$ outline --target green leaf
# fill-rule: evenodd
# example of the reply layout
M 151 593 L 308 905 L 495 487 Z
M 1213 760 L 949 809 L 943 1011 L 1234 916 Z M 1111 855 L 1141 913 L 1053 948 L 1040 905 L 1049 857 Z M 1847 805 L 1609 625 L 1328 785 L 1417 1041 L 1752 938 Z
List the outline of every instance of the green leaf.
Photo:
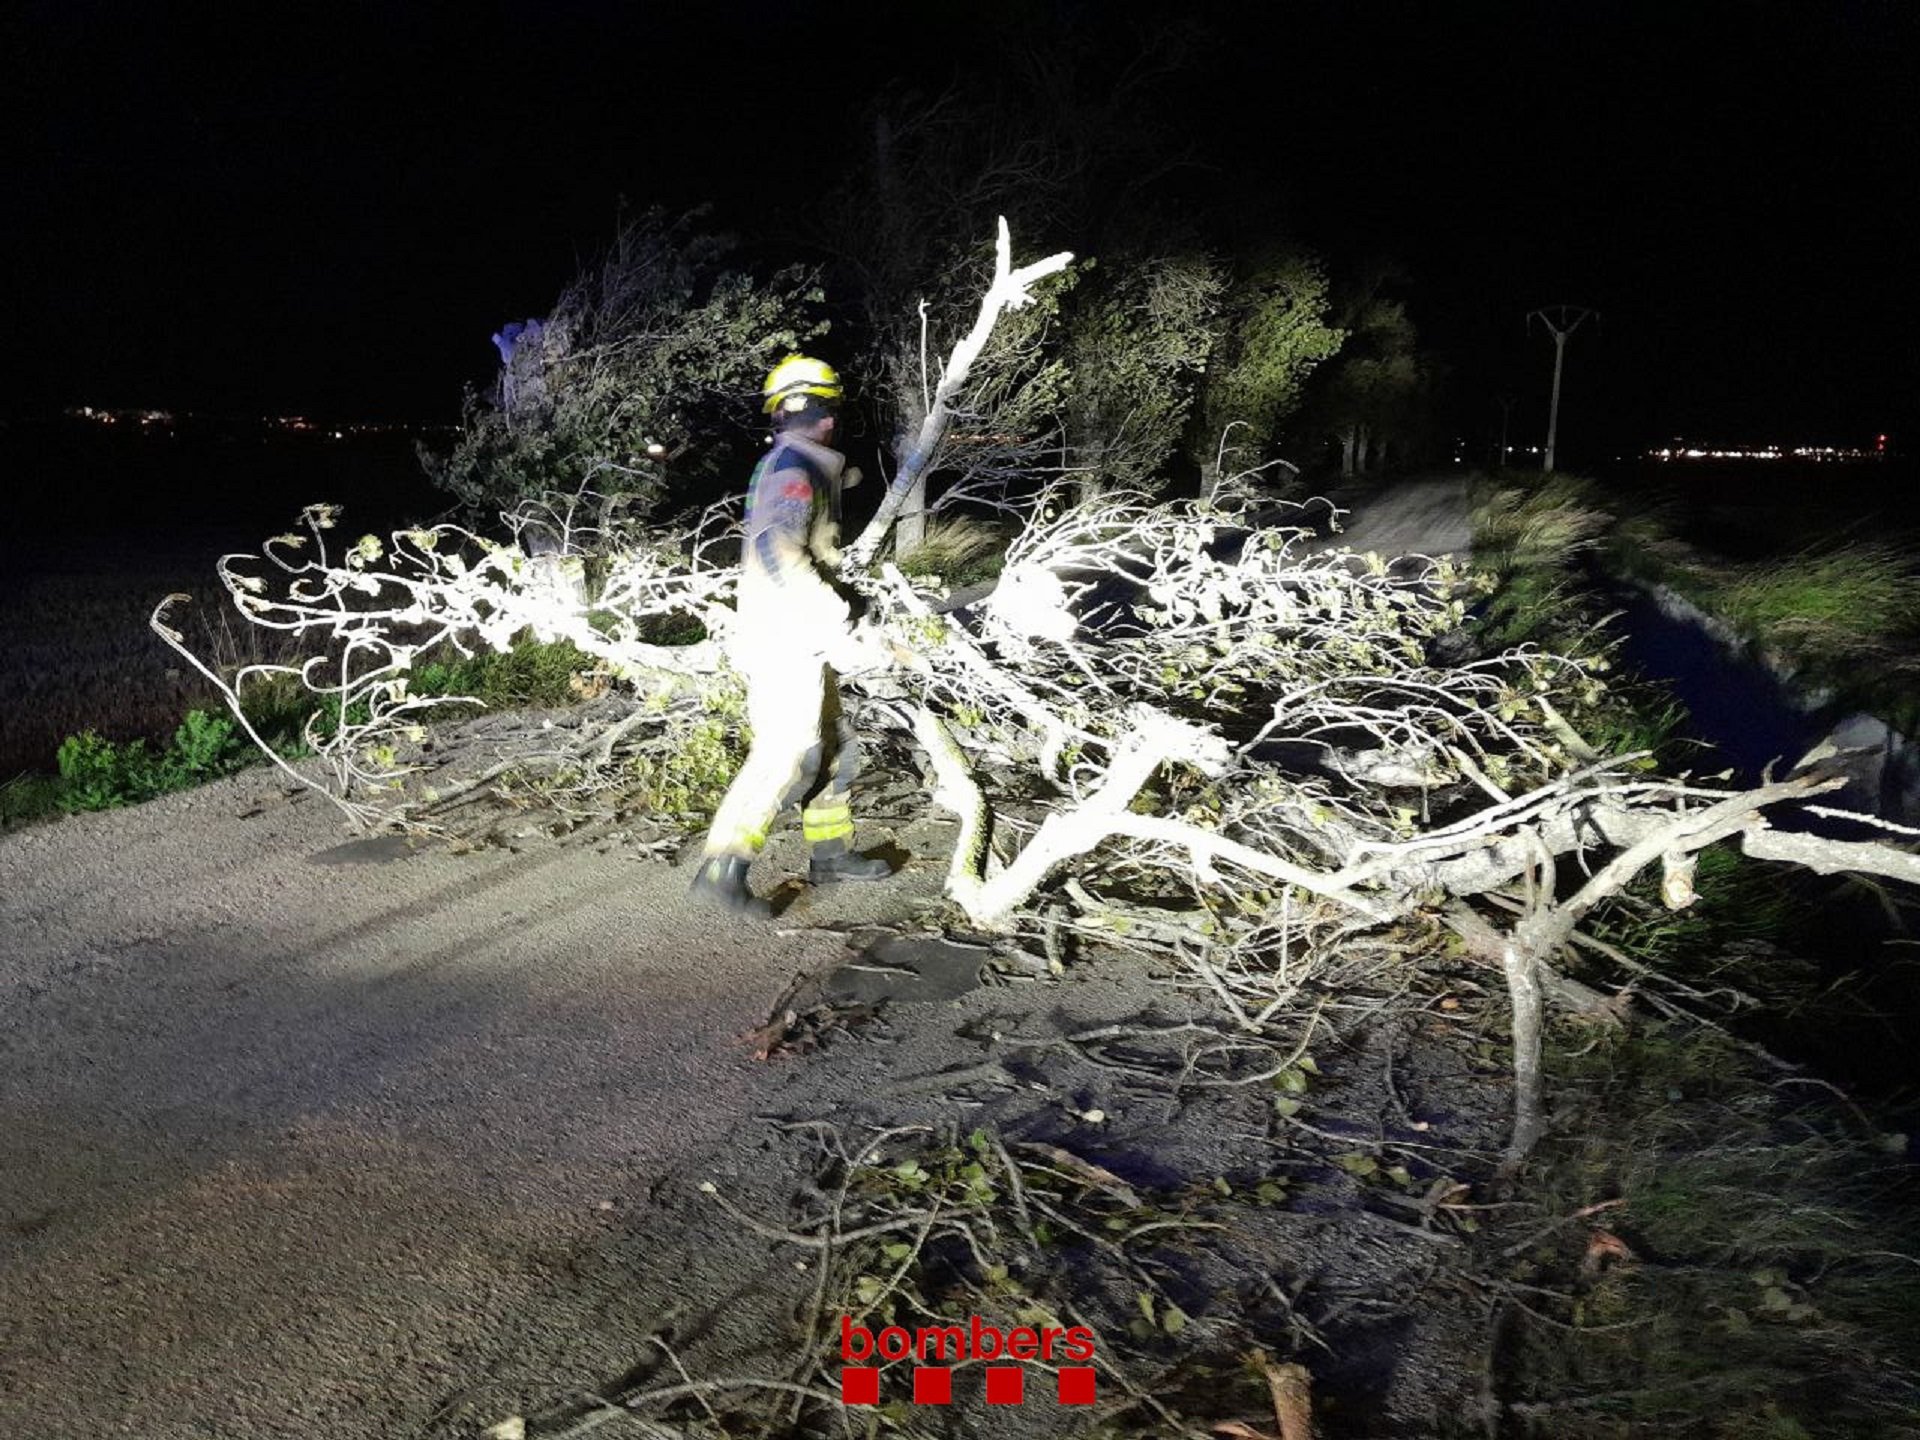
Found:
M 1168 1334 L 1179 1334 L 1186 1326 L 1189 1317 L 1177 1306 L 1169 1304 L 1165 1309 L 1160 1320 L 1161 1328 Z
M 1215 1177 L 1211 1184 L 1212 1191 L 1224 1198 L 1232 1196 L 1233 1192 L 1231 1184 L 1223 1177 Z
M 1155 1299 L 1151 1293 L 1143 1291 L 1137 1294 L 1136 1299 L 1137 1305 L 1145 1319 L 1150 1326 L 1155 1323 Z
M 1287 1197 L 1288 1192 L 1285 1181 L 1277 1178 L 1268 1178 L 1258 1183 L 1255 1192 L 1255 1197 L 1261 1204 L 1281 1204 Z
M 1373 1156 L 1358 1152 L 1350 1152 L 1333 1157 L 1333 1162 L 1351 1174 L 1363 1178 L 1376 1174 L 1380 1168 L 1377 1161 Z
M 887 1261 L 896 1265 L 905 1260 L 912 1254 L 913 1247 L 908 1242 L 894 1242 L 882 1246 L 882 1254 Z
M 1385 1170 L 1385 1175 L 1396 1184 L 1405 1187 L 1412 1186 L 1412 1176 L 1405 1166 L 1397 1165 Z
M 1272 1101 L 1275 1112 L 1284 1117 L 1290 1117 L 1298 1113 L 1302 1106 L 1300 1101 L 1283 1096 L 1275 1096 Z

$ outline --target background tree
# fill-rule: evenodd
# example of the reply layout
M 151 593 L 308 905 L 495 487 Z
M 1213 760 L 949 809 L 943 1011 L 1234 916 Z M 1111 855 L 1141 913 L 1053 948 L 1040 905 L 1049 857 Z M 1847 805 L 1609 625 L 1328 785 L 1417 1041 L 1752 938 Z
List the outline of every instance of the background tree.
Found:
M 1207 372 L 1191 445 L 1208 494 L 1217 483 L 1222 462 L 1229 453 L 1247 464 L 1260 464 L 1280 427 L 1300 408 L 1306 383 L 1315 370 L 1340 350 L 1348 332 L 1328 324 L 1329 284 L 1323 265 L 1308 252 L 1291 246 L 1270 245 L 1250 259 L 1223 295 L 1220 338 Z
M 1404 301 L 1390 292 L 1407 278 L 1398 266 L 1385 261 L 1368 264 L 1348 288 L 1335 314 L 1349 337 L 1337 363 L 1330 367 L 1314 408 L 1317 428 L 1331 435 L 1340 450 L 1340 474 L 1347 477 L 1371 473 L 1385 466 L 1389 448 L 1408 448 L 1427 432 L 1428 412 L 1438 372 L 1434 360 L 1418 350 L 1417 333 Z
M 1108 286 L 1108 257 L 1144 253 L 1122 237 L 1149 233 L 1147 194 L 1184 160 L 1180 142 L 1158 124 L 1152 97 L 1161 80 L 1187 62 L 1197 31 L 1161 25 L 1152 44 L 1127 44 L 1118 32 L 1110 55 L 1056 42 L 1057 18 L 1025 6 L 989 6 L 1006 38 L 1004 64 L 934 98 L 901 89 L 878 97 L 861 123 L 872 142 L 861 162 L 835 182 L 803 237 L 824 255 L 833 292 L 860 340 L 849 362 L 882 449 L 903 465 L 923 432 L 929 399 L 941 379 L 925 366 L 968 329 L 986 279 L 994 224 L 1001 215 L 1036 253 L 1069 247 L 1102 256 L 1103 271 L 1070 294 L 1059 284 L 1036 291 L 1033 307 L 1005 317 L 955 409 L 939 453 L 927 458 L 895 525 L 896 548 L 904 554 L 922 539 L 926 514 L 960 496 L 985 494 L 1014 469 L 1032 475 L 1099 458 L 1062 450 L 1063 438 L 1093 444 L 1094 416 L 1129 414 L 1121 400 L 1101 401 L 1102 361 L 1123 359 L 1100 347 L 1097 330 L 1137 324 L 1144 300 L 1155 318 L 1132 335 L 1146 352 L 1136 373 L 1115 376 L 1138 397 L 1165 390 L 1146 382 L 1156 370 L 1189 368 L 1192 337 L 1168 321 L 1187 302 L 1207 303 L 1172 267 L 1123 295 Z M 1133 457 L 1128 474 L 1144 473 L 1137 442 L 1146 428 L 1137 423 L 1119 449 Z M 1072 342 L 1076 319 L 1091 304 L 1102 308 L 1083 345 Z M 1177 439 L 1182 413 L 1169 417 Z
M 427 461 L 433 479 L 474 513 L 507 510 L 526 500 L 591 492 L 643 512 L 665 496 L 670 481 L 695 484 L 728 469 L 751 435 L 758 385 L 770 365 L 824 331 L 818 277 L 808 268 L 788 265 L 762 280 L 729 265 L 733 241 L 699 229 L 699 214 L 672 220 L 656 210 L 622 223 L 609 250 L 563 291 L 545 322 L 522 333 L 494 397 L 468 396 L 459 436 L 450 456 Z
M 837 301 L 848 314 L 857 347 L 848 358 L 859 404 L 894 467 L 908 466 L 940 379 L 927 366 L 966 331 L 993 264 L 993 225 L 1004 214 L 1023 236 L 1044 233 L 1039 218 L 1067 204 L 1076 183 L 1074 153 L 1026 120 L 1024 106 L 998 103 L 995 94 L 950 92 L 930 100 L 917 92 L 899 91 L 878 98 L 864 121 L 873 141 L 864 162 L 840 177 L 817 209 L 803 238 L 825 254 Z M 1034 350 L 1054 315 L 1051 298 L 999 328 L 936 454 L 925 455 L 893 527 L 897 551 L 907 553 L 924 540 L 932 475 L 959 467 L 942 480 L 969 487 L 1013 468 L 1037 464 L 1046 440 L 1034 428 L 1051 408 L 1045 377 L 1023 393 L 1012 377 L 1033 368 Z
M 1066 369 L 1060 412 L 1065 464 L 1086 496 L 1117 489 L 1149 492 L 1159 487 L 1189 419 L 1200 380 L 1218 343 L 1222 301 L 1228 284 L 1223 264 L 1202 254 L 1144 255 L 1124 253 L 1107 262 L 1091 261 L 1080 267 L 1074 291 L 1064 296 L 1060 350 Z

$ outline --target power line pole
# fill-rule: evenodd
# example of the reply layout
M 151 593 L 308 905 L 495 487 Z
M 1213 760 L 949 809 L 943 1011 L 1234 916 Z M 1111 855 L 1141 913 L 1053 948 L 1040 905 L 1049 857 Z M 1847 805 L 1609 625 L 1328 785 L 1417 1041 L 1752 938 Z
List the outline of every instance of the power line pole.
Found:
M 1542 470 L 1553 471 L 1562 373 L 1566 340 L 1583 321 L 1597 312 L 1579 306 L 1559 305 L 1533 310 L 1528 317 L 1529 325 L 1537 316 L 1553 335 L 1556 347 L 1550 408 L 1550 418 Z

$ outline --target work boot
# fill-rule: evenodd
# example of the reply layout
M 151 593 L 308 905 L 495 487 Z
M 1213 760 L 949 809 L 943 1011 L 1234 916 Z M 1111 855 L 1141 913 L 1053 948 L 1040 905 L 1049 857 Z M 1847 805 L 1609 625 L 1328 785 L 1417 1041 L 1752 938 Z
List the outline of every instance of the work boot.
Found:
M 815 885 L 852 881 L 877 881 L 890 877 L 894 868 L 884 859 L 849 853 L 844 840 L 816 842 L 811 851 L 808 881 Z
M 768 902 L 753 895 L 747 883 L 750 862 L 744 858 L 724 854 L 707 857 L 695 876 L 690 889 L 696 897 L 737 914 L 759 919 L 771 918 L 771 907 Z

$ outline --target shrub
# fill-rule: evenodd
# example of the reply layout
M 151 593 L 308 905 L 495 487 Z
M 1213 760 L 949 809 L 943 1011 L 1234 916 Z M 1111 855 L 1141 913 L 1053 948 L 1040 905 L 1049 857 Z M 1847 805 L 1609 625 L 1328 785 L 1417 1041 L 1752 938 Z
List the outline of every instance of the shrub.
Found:
M 690 828 L 709 821 L 744 761 L 751 741 L 751 729 L 742 723 L 746 698 L 744 686 L 730 683 L 704 695 L 697 713 L 675 718 L 656 742 L 632 757 L 625 764 L 629 793 L 637 807 L 656 820 L 674 826 Z
M 1008 537 L 990 523 L 968 518 L 954 518 L 931 523 L 922 542 L 899 559 L 899 566 L 904 574 L 941 579 L 951 585 L 969 584 L 997 576 L 1003 566 Z
M 69 737 L 61 743 L 56 759 L 61 784 L 56 796 L 59 808 L 70 811 L 100 810 L 139 802 L 226 774 L 249 762 L 249 752 L 240 741 L 232 718 L 217 712 L 195 709 L 184 718 L 167 749 L 154 754 L 142 739 L 119 744 L 90 729 Z
M 57 750 L 56 764 L 63 786 L 58 799 L 61 808 L 69 810 L 103 810 L 143 798 L 139 781 L 149 767 L 143 741 L 121 746 L 90 729 L 66 738 Z
M 418 695 L 468 695 L 493 708 L 566 705 L 579 697 L 571 682 L 576 672 L 593 666 L 594 660 L 567 640 L 545 643 L 522 634 L 509 650 L 425 662 L 414 667 L 409 688 Z

